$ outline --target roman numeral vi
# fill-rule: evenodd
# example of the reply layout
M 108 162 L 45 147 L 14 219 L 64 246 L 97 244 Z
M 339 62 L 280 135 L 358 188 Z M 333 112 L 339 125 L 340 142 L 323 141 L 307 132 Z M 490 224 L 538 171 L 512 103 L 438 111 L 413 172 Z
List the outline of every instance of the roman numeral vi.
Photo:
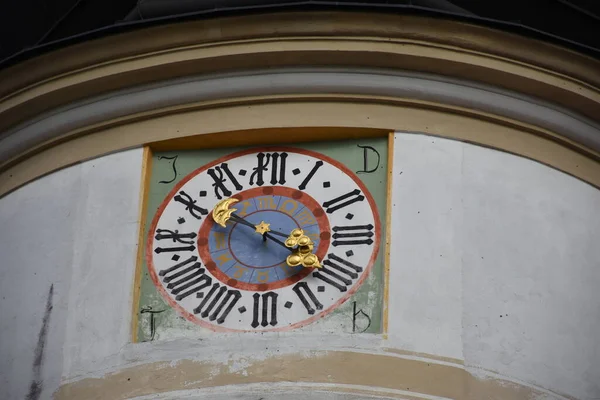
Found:
M 269 324 L 273 326 L 277 325 L 277 300 L 278 294 L 274 292 L 268 292 L 261 295 L 258 292 L 253 295 L 254 300 L 253 317 L 252 327 L 255 328 L 259 326 L 265 327 Z M 262 316 L 261 322 L 259 322 L 259 317 Z M 269 307 L 270 309 L 270 321 L 269 318 Z M 270 301 L 270 308 L 269 305 L 269 299 Z

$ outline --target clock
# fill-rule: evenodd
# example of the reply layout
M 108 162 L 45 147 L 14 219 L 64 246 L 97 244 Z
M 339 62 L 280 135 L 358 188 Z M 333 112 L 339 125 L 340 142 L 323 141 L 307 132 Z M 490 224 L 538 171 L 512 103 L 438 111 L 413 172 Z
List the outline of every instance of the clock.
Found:
M 269 147 L 232 153 L 197 168 L 178 182 L 162 201 L 152 220 L 147 236 L 146 261 L 150 278 L 166 302 L 187 320 L 214 331 L 274 331 L 298 328 L 322 318 L 333 311 L 353 295 L 369 275 L 378 256 L 381 238 L 380 218 L 375 201 L 359 177 L 341 163 L 319 152 L 287 147 Z M 285 237 L 299 230 L 311 240 L 313 252 L 320 264 L 318 268 L 290 264 L 287 260 L 293 249 L 284 245 Z M 232 218 L 222 224 L 215 220 L 213 209 L 225 201 L 229 205 Z

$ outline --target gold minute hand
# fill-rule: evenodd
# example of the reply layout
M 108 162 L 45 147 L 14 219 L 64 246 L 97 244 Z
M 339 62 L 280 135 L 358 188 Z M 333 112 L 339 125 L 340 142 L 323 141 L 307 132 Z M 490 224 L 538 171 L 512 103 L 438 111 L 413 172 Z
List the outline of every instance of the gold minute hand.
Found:
M 234 198 L 227 198 L 218 202 L 214 207 L 212 211 L 212 217 L 215 222 L 223 227 L 226 227 L 226 223 L 231 217 L 231 215 L 238 209 L 230 208 L 231 204 L 238 202 L 238 200 Z

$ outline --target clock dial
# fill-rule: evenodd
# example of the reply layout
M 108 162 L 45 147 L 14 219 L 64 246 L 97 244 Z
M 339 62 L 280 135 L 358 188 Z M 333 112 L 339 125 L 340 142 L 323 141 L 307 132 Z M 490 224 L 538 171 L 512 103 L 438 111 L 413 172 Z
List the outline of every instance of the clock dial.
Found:
M 311 269 L 300 266 L 289 267 L 285 261 L 291 249 L 263 240 L 262 236 L 247 226 L 234 222 L 222 227 L 209 218 L 201 226 L 197 243 L 200 256 L 209 272 L 223 283 L 235 288 L 253 291 L 266 291 L 288 286 L 310 274 Z M 233 196 L 240 201 L 234 205 L 237 215 L 256 226 L 262 222 L 269 222 L 271 230 L 289 235 L 292 230 L 299 228 L 313 241 L 316 255 L 321 259 L 325 256 L 331 241 L 331 237 L 329 221 L 318 202 L 307 194 L 297 190 L 281 186 L 269 186 L 245 190 Z
M 379 217 L 374 200 L 356 175 L 338 162 L 319 153 L 293 148 L 267 148 L 234 153 L 195 170 L 179 182 L 166 197 L 154 217 L 147 240 L 146 259 L 151 278 L 167 302 L 190 321 L 216 331 L 257 331 L 290 329 L 302 326 L 326 315 L 350 297 L 367 277 L 377 256 L 380 243 Z M 285 261 L 291 250 L 267 239 L 247 225 L 231 220 L 223 228 L 212 219 L 211 209 L 224 198 L 235 198 L 235 214 L 253 225 L 268 224 L 271 231 L 287 235 L 294 229 L 301 229 L 314 242 L 314 253 L 321 262 L 322 268 L 289 267 Z

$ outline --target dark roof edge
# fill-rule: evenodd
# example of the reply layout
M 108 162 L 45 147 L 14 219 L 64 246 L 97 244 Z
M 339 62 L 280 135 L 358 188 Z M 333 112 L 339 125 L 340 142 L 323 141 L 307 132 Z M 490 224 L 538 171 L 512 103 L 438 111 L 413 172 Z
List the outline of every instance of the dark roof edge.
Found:
M 532 38 L 567 48 L 600 60 L 600 49 L 586 45 L 519 24 L 475 16 L 411 5 L 403 5 L 371 2 L 367 3 L 361 2 L 309 1 L 281 3 L 269 1 L 265 1 L 261 4 L 216 8 L 199 11 L 138 20 L 121 21 L 109 26 L 28 48 L 22 50 L 0 61 L 0 69 L 6 68 L 35 57 L 61 48 L 91 40 L 148 27 L 195 20 L 227 16 L 296 11 L 335 11 L 358 12 L 383 12 L 399 14 L 417 15 L 449 19 L 487 27 Z M 137 7 L 127 16 L 130 18 Z

